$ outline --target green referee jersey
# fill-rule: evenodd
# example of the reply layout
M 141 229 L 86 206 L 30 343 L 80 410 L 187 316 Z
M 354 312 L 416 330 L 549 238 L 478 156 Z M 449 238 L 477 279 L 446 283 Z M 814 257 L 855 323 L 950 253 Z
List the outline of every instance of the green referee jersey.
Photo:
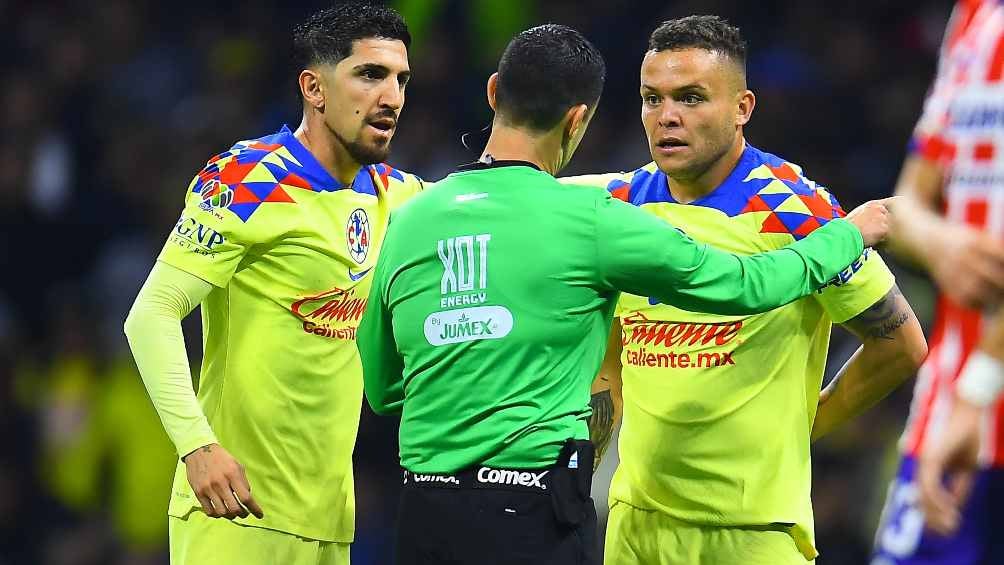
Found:
M 834 220 L 804 239 L 776 252 L 747 256 L 725 253 L 696 242 L 666 222 L 594 188 L 564 185 L 527 162 L 496 162 L 492 165 L 474 164 L 452 174 L 416 197 L 393 215 L 375 271 L 368 306 L 357 332 L 367 400 L 378 414 L 401 412 L 400 453 L 402 467 L 421 473 L 449 473 L 481 464 L 507 468 L 539 468 L 553 464 L 566 438 L 588 439 L 590 385 L 601 363 L 612 316 L 620 291 L 653 298 L 688 310 L 733 315 L 756 313 L 786 304 L 819 288 L 862 255 L 861 232 L 844 220 Z

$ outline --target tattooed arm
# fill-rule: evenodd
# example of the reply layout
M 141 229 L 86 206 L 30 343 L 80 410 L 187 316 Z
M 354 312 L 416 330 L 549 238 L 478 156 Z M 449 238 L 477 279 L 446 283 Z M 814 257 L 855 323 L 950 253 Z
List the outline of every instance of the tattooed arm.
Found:
M 595 447 L 594 470 L 599 466 L 602 457 L 610 443 L 614 429 L 620 419 L 622 411 L 621 380 L 621 353 L 622 349 L 621 328 L 619 320 L 614 319 L 608 341 L 607 351 L 599 372 L 592 385 L 590 405 L 593 411 L 589 421 L 590 438 Z
M 866 410 L 886 396 L 913 374 L 927 354 L 927 344 L 919 323 L 912 309 L 897 287 L 893 287 L 885 296 L 856 317 L 844 323 L 844 327 L 861 339 L 862 345 L 851 357 L 821 394 L 811 436 L 814 441 Z

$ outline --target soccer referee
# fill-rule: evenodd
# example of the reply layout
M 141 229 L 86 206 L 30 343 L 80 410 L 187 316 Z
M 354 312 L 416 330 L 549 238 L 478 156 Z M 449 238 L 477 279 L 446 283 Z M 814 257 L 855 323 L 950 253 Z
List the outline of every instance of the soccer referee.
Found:
M 396 541 L 398 563 L 503 564 L 530 563 L 597 563 L 596 519 L 589 493 L 593 457 L 588 430 L 590 386 L 602 359 L 619 291 L 649 296 L 688 309 L 733 315 L 760 312 L 788 303 L 821 287 L 885 234 L 885 206 L 874 202 L 815 231 L 812 235 L 780 251 L 741 258 L 700 245 L 664 221 L 609 196 L 605 191 L 559 184 L 552 176 L 567 164 L 585 132 L 602 92 L 605 70 L 601 55 L 580 33 L 561 25 L 544 25 L 521 33 L 510 43 L 488 85 L 488 99 L 495 113 L 492 133 L 481 161 L 460 169 L 401 208 L 389 226 L 358 336 L 367 399 L 377 414 L 402 413 L 399 447 L 404 480 Z

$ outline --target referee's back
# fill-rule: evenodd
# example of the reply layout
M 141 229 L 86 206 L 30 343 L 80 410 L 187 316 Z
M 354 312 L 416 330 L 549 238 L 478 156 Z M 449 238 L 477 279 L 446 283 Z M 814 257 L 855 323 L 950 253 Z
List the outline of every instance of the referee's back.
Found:
M 528 161 L 495 161 L 469 165 L 428 188 L 394 214 L 383 244 L 359 338 L 367 400 L 377 413 L 402 411 L 400 446 L 401 466 L 416 473 L 449 473 L 481 464 L 512 469 L 531 469 L 552 465 L 566 439 L 588 439 L 589 384 L 599 371 L 618 291 L 654 297 L 687 310 L 736 315 L 765 311 L 804 296 L 827 282 L 862 252 L 860 232 L 845 220 L 834 221 L 780 252 L 741 257 L 700 245 L 664 221 L 595 188 L 563 185 Z
M 575 30 L 554 24 L 526 30 L 511 41 L 488 85 L 489 101 L 496 113 L 490 138 L 480 161 L 455 172 L 410 201 L 392 217 L 371 282 L 372 287 L 357 337 L 367 400 L 377 413 L 401 412 L 400 455 L 404 478 L 396 539 L 398 564 L 596 564 L 596 518 L 589 492 L 594 449 L 588 438 L 590 384 L 601 364 L 618 292 L 623 290 L 691 310 L 734 315 L 768 310 L 813 292 L 862 254 L 862 232 L 845 220 L 834 220 L 783 251 L 741 258 L 699 245 L 661 219 L 595 189 L 559 184 L 552 176 L 567 163 L 583 136 L 600 97 L 605 69 L 600 53 Z

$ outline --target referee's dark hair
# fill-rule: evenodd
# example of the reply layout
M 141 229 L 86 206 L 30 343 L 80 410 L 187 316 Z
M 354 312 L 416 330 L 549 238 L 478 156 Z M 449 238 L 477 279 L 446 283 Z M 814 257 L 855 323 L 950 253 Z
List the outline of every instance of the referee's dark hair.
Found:
M 720 53 L 733 61 L 745 75 L 747 45 L 739 29 L 720 17 L 712 15 L 693 15 L 677 19 L 665 21 L 651 33 L 648 47 L 650 51 L 658 51 L 698 48 Z
M 538 131 L 547 131 L 558 123 L 571 107 L 584 104 L 593 109 L 601 96 L 605 79 L 605 65 L 602 55 L 581 33 L 567 26 L 556 24 L 546 24 L 523 31 L 508 44 L 499 63 L 496 96 L 496 107 L 499 117 L 509 125 L 526 127 Z
M 293 64 L 297 73 L 318 64 L 336 64 L 351 54 L 354 41 L 370 38 L 400 40 L 410 48 L 411 37 L 404 19 L 397 11 L 379 3 L 359 1 L 345 1 L 313 14 L 293 29 Z

